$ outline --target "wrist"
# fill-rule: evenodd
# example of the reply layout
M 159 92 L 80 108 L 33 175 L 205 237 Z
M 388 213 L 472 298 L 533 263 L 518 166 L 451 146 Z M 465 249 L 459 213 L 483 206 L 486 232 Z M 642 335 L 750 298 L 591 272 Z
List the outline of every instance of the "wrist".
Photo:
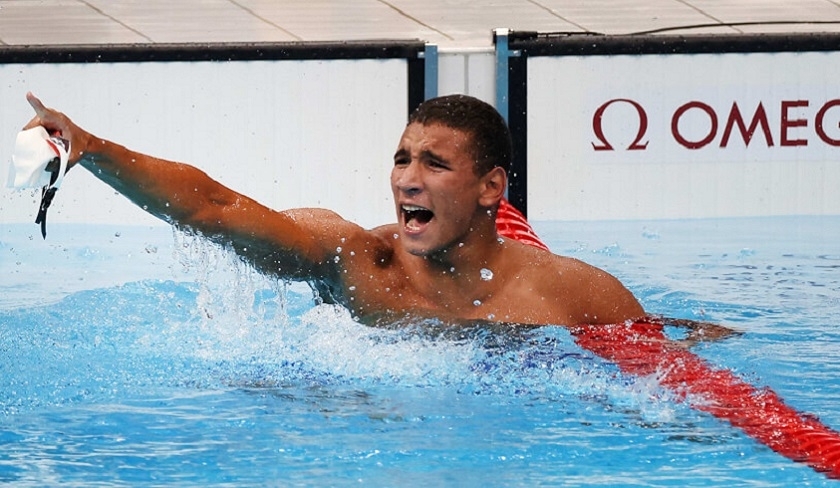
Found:
M 70 155 L 70 164 L 73 165 L 78 163 L 84 166 L 87 163 L 99 162 L 106 158 L 105 153 L 107 150 L 108 141 L 81 130 L 80 129 L 78 134 L 75 134 L 71 142 Z

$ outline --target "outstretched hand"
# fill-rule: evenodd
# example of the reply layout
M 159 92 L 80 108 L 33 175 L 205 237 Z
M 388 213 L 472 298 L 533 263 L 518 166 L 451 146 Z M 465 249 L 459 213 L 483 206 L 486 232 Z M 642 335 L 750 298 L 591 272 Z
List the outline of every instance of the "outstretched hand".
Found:
M 54 135 L 70 141 L 70 149 L 68 165 L 68 169 L 77 163 L 84 154 L 90 135 L 76 125 L 64 114 L 55 110 L 48 108 L 32 93 L 28 92 L 26 96 L 27 100 L 34 110 L 36 115 L 24 126 L 24 130 L 39 126 L 43 126 L 50 135 Z
M 732 336 L 741 335 L 741 332 L 721 325 L 707 322 L 686 319 L 659 317 L 663 324 L 683 328 L 687 330 L 686 337 L 676 342 L 683 346 L 689 348 L 701 342 L 714 342 L 722 340 Z

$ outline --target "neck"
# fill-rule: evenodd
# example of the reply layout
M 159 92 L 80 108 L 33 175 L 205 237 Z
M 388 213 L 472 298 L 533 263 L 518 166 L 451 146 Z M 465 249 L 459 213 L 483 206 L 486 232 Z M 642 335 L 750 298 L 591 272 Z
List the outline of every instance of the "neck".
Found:
M 463 238 L 457 240 L 448 246 L 431 254 L 422 257 L 424 265 L 431 271 L 450 275 L 470 272 L 492 264 L 499 254 L 502 248 L 502 244 L 495 230 L 495 223 L 492 227 L 476 228 L 471 229 Z
M 432 301 L 454 312 L 462 307 L 473 307 L 487 300 L 498 287 L 500 282 L 501 255 L 505 245 L 498 237 L 493 229 L 492 233 L 486 234 L 473 232 L 470 240 L 462 245 L 456 244 L 429 256 L 413 256 L 410 260 L 409 278 L 420 293 Z

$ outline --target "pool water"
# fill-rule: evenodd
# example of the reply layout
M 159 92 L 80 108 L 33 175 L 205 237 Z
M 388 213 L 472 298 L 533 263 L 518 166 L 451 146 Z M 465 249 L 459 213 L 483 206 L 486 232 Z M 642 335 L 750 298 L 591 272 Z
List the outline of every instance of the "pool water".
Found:
M 164 227 L 51 225 L 45 242 L 35 225 L 3 224 L 0 235 L 0 481 L 22 486 L 62 485 L 363 486 L 831 486 L 836 483 L 808 467 L 782 457 L 725 422 L 687 406 L 652 378 L 633 378 L 578 346 L 565 328 L 548 327 L 517 333 L 476 329 L 457 334 L 424 331 L 424 324 L 400 330 L 371 329 L 354 322 L 343 309 L 315 304 L 306 286 L 268 281 L 218 249 Z M 743 333 L 720 342 L 700 344 L 691 350 L 715 366 L 729 369 L 754 385 L 771 387 L 792 406 L 840 429 L 840 217 L 780 217 L 747 219 L 585 223 L 537 222 L 534 227 L 555 252 L 577 257 L 619 276 L 651 313 L 723 323 Z

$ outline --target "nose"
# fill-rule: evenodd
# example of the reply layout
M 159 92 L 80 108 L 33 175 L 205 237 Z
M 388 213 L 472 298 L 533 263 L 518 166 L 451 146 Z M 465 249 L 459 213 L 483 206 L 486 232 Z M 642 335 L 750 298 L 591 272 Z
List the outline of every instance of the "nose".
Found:
M 399 191 L 409 196 L 413 196 L 419 194 L 422 190 L 422 180 L 420 176 L 420 164 L 415 161 L 394 168 L 395 184 Z

